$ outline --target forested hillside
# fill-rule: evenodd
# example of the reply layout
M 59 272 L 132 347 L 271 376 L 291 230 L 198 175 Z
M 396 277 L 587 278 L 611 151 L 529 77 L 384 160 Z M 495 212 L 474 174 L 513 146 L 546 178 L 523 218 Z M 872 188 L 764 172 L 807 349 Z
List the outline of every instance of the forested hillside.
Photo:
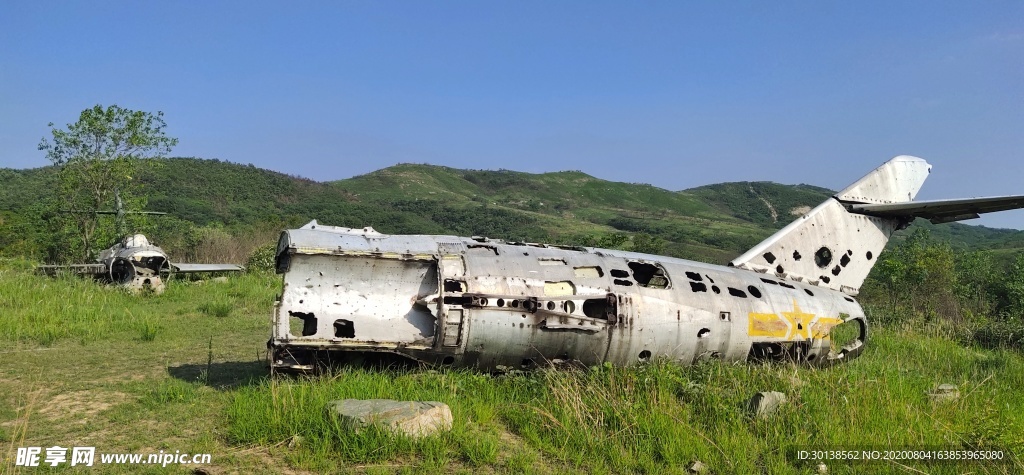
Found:
M 340 181 L 322 182 L 228 162 L 188 158 L 143 161 L 139 177 L 150 210 L 169 212 L 169 216 L 151 218 L 138 225 L 179 258 L 204 258 L 201 247 L 245 247 L 246 251 L 211 257 L 243 259 L 253 247 L 272 242 L 278 230 L 315 219 L 328 224 L 353 227 L 371 226 L 384 233 L 446 233 L 520 240 L 618 247 L 719 263 L 728 261 L 829 196 L 833 192 L 816 186 L 750 182 L 716 184 L 675 192 L 647 185 L 605 181 L 578 171 L 531 174 L 506 170 L 463 170 L 430 165 L 402 164 Z M 44 260 L 49 240 L 44 219 L 61 206 L 48 202 L 55 169 L 47 167 L 28 170 L 0 169 L 0 252 L 7 255 L 25 255 Z M 1008 254 L 1024 247 L 1024 232 L 957 224 L 937 226 L 918 222 L 911 228 L 924 227 L 937 239 L 959 249 L 998 249 Z M 241 236 L 244 242 L 231 241 Z

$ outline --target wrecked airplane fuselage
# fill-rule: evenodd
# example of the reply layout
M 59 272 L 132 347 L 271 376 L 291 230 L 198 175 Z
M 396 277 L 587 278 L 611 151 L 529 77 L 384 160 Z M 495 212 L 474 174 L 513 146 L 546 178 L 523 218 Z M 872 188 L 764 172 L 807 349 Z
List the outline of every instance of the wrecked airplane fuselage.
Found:
M 547 362 L 574 361 L 589 365 L 606 362 L 625 365 L 660 357 L 688 364 L 711 358 L 729 361 L 790 360 L 819 366 L 852 359 L 862 352 L 869 333 L 863 308 L 853 299 L 892 234 L 920 216 L 936 223 L 973 218 L 983 213 L 1024 207 L 1024 196 L 928 201 L 912 201 L 932 169 L 923 159 L 902 155 L 890 160 L 723 267 L 673 258 L 605 249 L 564 247 L 449 236 L 383 235 L 369 228 L 353 229 L 319 225 L 316 221 L 282 234 L 277 251 L 277 271 L 284 274 L 282 292 L 275 308 L 270 346 L 272 367 L 287 370 L 312 370 L 317 355 L 345 352 L 391 353 L 431 364 L 477 367 L 482 369 L 527 368 Z
M 243 271 L 243 267 L 232 264 L 196 264 L 171 262 L 163 249 L 153 244 L 142 234 L 133 234 L 123 238 L 110 247 L 101 251 L 95 262 L 90 264 L 44 265 L 36 267 L 38 272 L 52 275 L 64 272 L 88 275 L 135 292 L 146 291 L 161 293 L 165 290 L 166 281 L 172 273 L 235 272 Z
M 742 270 L 665 257 L 593 248 L 570 248 L 449 236 L 387 236 L 368 228 L 360 230 L 319 225 L 314 221 L 302 228 L 283 232 L 278 249 L 278 272 L 284 273 L 283 291 L 275 309 L 271 344 L 275 369 L 309 370 L 317 351 L 389 352 L 427 363 L 489 369 L 530 367 L 552 361 L 577 361 L 588 366 L 604 362 L 625 365 L 665 356 L 689 364 L 705 359 L 737 360 L 790 358 L 808 362 L 829 362 L 858 355 L 867 336 L 867 325 L 858 302 L 842 293 Z M 857 327 L 855 338 L 844 348 L 832 348 L 830 329 L 842 323 Z

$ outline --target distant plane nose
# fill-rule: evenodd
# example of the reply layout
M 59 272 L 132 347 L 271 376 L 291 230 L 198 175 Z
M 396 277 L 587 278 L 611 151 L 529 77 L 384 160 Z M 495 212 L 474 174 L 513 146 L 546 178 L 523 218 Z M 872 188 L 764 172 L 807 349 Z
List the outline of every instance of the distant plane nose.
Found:
M 150 244 L 147 238 L 142 234 L 136 234 L 126 239 L 126 247 L 138 247 L 149 246 Z

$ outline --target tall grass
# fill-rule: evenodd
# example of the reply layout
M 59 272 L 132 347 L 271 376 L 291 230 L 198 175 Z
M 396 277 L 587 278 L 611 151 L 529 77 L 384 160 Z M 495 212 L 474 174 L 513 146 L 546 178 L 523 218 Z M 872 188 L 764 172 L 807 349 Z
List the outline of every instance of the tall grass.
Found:
M 88 277 L 69 275 L 50 277 L 34 274 L 26 263 L 0 262 L 0 340 L 21 341 L 49 345 L 63 339 L 90 341 L 117 335 L 148 341 L 155 339 L 163 327 L 162 322 L 172 316 L 195 314 L 224 318 L 232 314 L 267 315 L 280 284 L 275 275 L 258 274 L 232 275 L 227 283 L 211 282 L 193 282 L 177 279 L 170 279 L 163 294 L 134 294 L 120 287 L 103 284 Z M 195 302 L 207 302 L 197 307 Z
M 1016 353 L 967 349 L 945 338 L 880 329 L 868 354 L 846 365 L 820 370 L 783 365 L 767 366 L 710 363 L 688 368 L 662 361 L 628 369 L 604 366 L 578 371 L 547 371 L 507 376 L 489 376 L 467 371 L 421 372 L 344 369 L 331 377 L 269 381 L 239 390 L 230 405 L 228 437 L 237 444 L 277 444 L 297 435 L 310 442 L 298 450 L 299 466 L 330 471 L 345 463 L 369 463 L 416 457 L 424 459 L 451 458 L 472 465 L 489 465 L 529 449 L 567 470 L 597 473 L 661 473 L 701 461 L 711 466 L 715 473 L 802 473 L 814 467 L 796 462 L 789 452 L 798 447 L 826 449 L 869 446 L 892 449 L 927 446 L 950 448 L 998 447 L 1020 456 L 1024 451 L 1024 417 L 1019 410 L 1019 393 L 1024 386 L 1024 360 Z M 356 434 L 341 429 L 324 413 L 327 401 L 345 398 L 380 398 L 441 401 L 450 404 L 456 422 L 452 432 L 415 441 L 381 431 Z M 775 416 L 765 419 L 750 418 L 743 406 L 754 393 L 767 390 L 783 391 L 789 400 Z M 933 404 L 925 393 L 941 383 L 958 384 L 962 397 L 948 404 Z M 859 473 L 886 468 L 878 465 L 835 465 L 829 473 Z M 956 473 L 979 466 L 947 464 L 922 467 L 929 473 Z M 990 473 L 1013 473 L 1024 468 L 1019 462 L 985 468 Z M 510 447 L 505 442 L 511 436 L 524 447 Z
M 155 340 L 158 333 L 160 329 L 159 325 L 158 325 L 151 321 L 147 320 L 143 320 L 139 325 L 139 339 L 146 342 Z
M 101 287 L 89 279 L 72 276 L 48 278 L 22 271 L 0 270 L 0 309 L 5 317 L 0 319 L 0 335 L 10 340 L 33 340 L 43 344 L 49 344 L 62 338 L 75 337 L 90 339 L 115 331 L 131 330 L 139 320 L 131 310 L 139 310 L 132 297 L 120 289 Z
M 232 312 L 233 306 L 232 302 L 228 300 L 218 299 L 218 300 L 207 302 L 198 307 L 199 311 L 205 315 L 220 318 L 228 317 Z
M 948 448 L 1000 447 L 1019 457 L 1024 453 L 1024 417 L 1019 396 L 1024 388 L 1024 358 L 1016 351 L 965 346 L 959 331 L 946 325 L 894 324 L 876 327 L 865 354 L 849 363 L 822 371 L 787 365 L 766 366 L 712 363 L 686 368 L 662 360 L 631 368 L 603 366 L 580 370 L 544 371 L 494 376 L 467 370 L 438 371 L 341 369 L 335 374 L 313 378 L 263 380 L 221 393 L 194 382 L 170 380 L 145 393 L 140 401 L 146 409 L 177 403 L 199 406 L 208 403 L 227 444 L 274 446 L 289 464 L 312 472 L 337 472 L 353 464 L 413 465 L 428 473 L 467 466 L 470 471 L 629 473 L 677 473 L 697 459 L 710 466 L 713 473 L 808 473 L 815 468 L 795 461 L 787 452 L 796 447 L 835 449 L 861 445 L 895 449 L 930 445 Z M 160 345 L 182 345 L 207 353 L 207 385 L 216 338 L 234 338 L 243 329 L 260 337 L 238 345 L 260 349 L 271 303 L 280 286 L 279 277 L 259 273 L 231 276 L 227 282 L 172 280 L 162 295 L 137 295 L 77 277 L 52 278 L 34 275 L 26 265 L 6 263 L 0 266 L 0 341 L 50 344 L 62 340 L 141 340 L 156 351 Z M 414 441 L 376 428 L 355 434 L 342 429 L 324 412 L 328 401 L 345 398 L 376 398 L 443 401 L 451 406 L 455 420 L 453 430 Z M 789 401 L 770 419 L 748 417 L 744 403 L 757 391 L 785 392 Z M 1016 473 L 1024 467 L 1016 462 L 997 466 L 963 465 L 910 465 L 926 473 Z M 957 384 L 961 398 L 946 404 L 933 404 L 925 394 L 940 383 Z M 897 472 L 897 465 L 829 465 L 829 473 Z M 24 436 L 17 426 L 4 426 L 0 436 L 12 441 Z M 208 332 L 197 338 L 197 325 L 208 326 Z M 122 345 L 110 344 L 110 351 L 123 351 Z

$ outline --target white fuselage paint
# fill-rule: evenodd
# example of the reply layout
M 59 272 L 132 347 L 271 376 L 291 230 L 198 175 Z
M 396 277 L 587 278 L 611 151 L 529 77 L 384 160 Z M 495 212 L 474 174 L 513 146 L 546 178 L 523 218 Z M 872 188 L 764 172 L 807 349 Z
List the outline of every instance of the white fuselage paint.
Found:
M 667 358 L 688 364 L 705 359 L 740 361 L 753 357 L 756 349 L 793 351 L 799 345 L 799 359 L 812 362 L 833 356 L 828 331 L 843 320 L 864 320 L 864 312 L 853 298 L 835 290 L 786 280 L 777 275 L 659 256 L 592 248 L 565 248 L 445 236 L 387 236 L 368 230 L 354 230 L 311 224 L 301 229 L 284 231 L 278 250 L 279 271 L 284 273 L 283 290 L 275 309 L 271 344 L 277 355 L 296 355 L 313 350 L 398 353 L 420 361 L 485 369 L 514 368 L 558 360 L 575 360 L 587 365 L 609 362 L 622 366 L 653 358 Z M 299 358 L 293 361 L 275 356 L 276 367 L 304 369 L 311 364 Z

